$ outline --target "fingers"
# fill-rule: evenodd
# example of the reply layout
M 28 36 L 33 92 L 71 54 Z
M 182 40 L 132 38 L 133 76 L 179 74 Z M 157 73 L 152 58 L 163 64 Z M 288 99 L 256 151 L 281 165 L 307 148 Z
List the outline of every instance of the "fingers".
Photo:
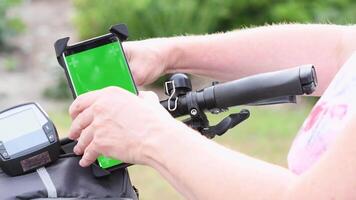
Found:
M 90 126 L 88 127 L 82 131 L 81 135 L 78 140 L 78 142 L 74 148 L 73 150 L 76 155 L 81 155 L 83 154 L 85 150 L 92 141 L 94 136 L 94 129 Z
M 80 161 L 79 160 L 79 165 L 83 167 L 86 167 L 92 164 L 97 158 L 100 154 L 94 149 L 96 149 L 94 144 L 92 141 L 85 150 L 83 155 Z
M 83 94 L 77 97 L 70 107 L 69 109 L 69 113 L 72 119 L 74 120 L 81 112 L 89 107 L 98 97 L 101 91 L 99 89 L 98 91 L 94 91 Z
M 160 103 L 159 100 L 158 96 L 153 92 L 149 91 L 144 91 L 146 92 L 141 92 L 139 93 L 139 97 L 144 101 L 145 101 L 151 105 L 149 106 L 151 106 L 156 109 L 161 109 L 163 108 Z
M 78 139 L 82 131 L 83 130 L 89 126 L 92 122 L 93 120 L 93 116 L 92 109 L 89 108 L 80 113 L 73 121 L 68 135 L 68 138 L 73 140 Z

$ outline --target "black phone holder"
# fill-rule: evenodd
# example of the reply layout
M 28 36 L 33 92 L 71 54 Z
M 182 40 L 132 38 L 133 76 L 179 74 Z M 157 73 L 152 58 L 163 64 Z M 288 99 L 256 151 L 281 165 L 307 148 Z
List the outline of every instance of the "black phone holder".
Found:
M 68 72 L 66 69 L 65 63 L 63 55 L 69 46 L 68 43 L 70 39 L 70 37 L 66 37 L 59 39 L 55 42 L 54 46 L 56 55 L 58 62 L 64 70 L 66 74 L 67 78 L 69 76 Z M 101 168 L 97 163 L 95 163 L 91 165 L 91 166 L 93 174 L 97 177 L 101 177 L 109 175 L 114 171 L 128 166 L 131 164 L 126 164 L 126 163 L 106 169 Z M 126 25 L 124 24 L 116 24 L 118 25 L 113 25 L 109 30 L 110 34 L 111 34 L 119 38 L 120 42 L 127 40 L 129 34 L 128 33 L 128 29 Z M 65 142 L 67 146 L 72 147 L 75 145 L 75 142 L 68 139 L 67 139 L 63 141 Z M 72 92 L 74 100 L 76 98 L 75 93 L 73 87 L 71 83 L 68 83 Z
M 60 39 L 59 39 L 55 42 L 54 46 L 56 55 L 58 62 L 60 65 L 64 70 L 67 77 L 69 77 L 69 74 L 67 70 L 66 69 L 65 63 L 63 55 L 66 50 L 70 47 L 68 44 L 70 37 L 65 37 Z M 126 25 L 124 24 L 116 24 L 118 25 L 113 25 L 109 30 L 110 34 L 117 37 L 120 41 L 121 42 L 127 40 L 128 36 L 128 29 Z M 70 88 L 74 99 L 76 98 L 73 86 L 72 85 L 68 79 L 68 84 Z

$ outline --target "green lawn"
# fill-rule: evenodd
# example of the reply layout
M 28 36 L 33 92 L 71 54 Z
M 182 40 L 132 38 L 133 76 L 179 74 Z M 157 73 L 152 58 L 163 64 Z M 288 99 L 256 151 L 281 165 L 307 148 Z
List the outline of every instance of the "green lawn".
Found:
M 281 165 L 286 166 L 286 157 L 291 143 L 295 135 L 311 108 L 310 103 L 302 102 L 298 105 L 269 106 L 249 108 L 251 113 L 250 119 L 241 124 L 222 136 L 214 139 L 217 142 L 227 147 L 261 159 Z M 173 190 L 166 181 L 161 178 L 157 172 L 145 166 L 132 166 L 129 169 L 132 180 L 134 184 L 140 190 L 141 199 L 145 200 L 158 199 L 167 199 L 174 200 L 183 198 Z M 65 136 L 70 124 L 70 120 L 66 111 L 49 114 L 55 123 L 61 135 Z M 226 113 L 218 115 L 208 115 L 213 125 L 214 124 L 230 113 L 240 110 L 235 108 Z

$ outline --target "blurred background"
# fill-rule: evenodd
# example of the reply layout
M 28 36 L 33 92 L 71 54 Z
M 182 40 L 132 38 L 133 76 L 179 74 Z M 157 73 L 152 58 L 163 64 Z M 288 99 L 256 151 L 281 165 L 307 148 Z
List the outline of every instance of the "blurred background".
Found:
M 135 40 L 153 37 L 164 37 L 178 35 L 201 34 L 211 33 L 275 23 L 326 23 L 351 24 L 356 22 L 356 1 L 351 0 L 199 0 L 58 0 L 0 0 L 0 110 L 23 102 L 34 101 L 40 103 L 54 121 L 61 135 L 65 136 L 70 125 L 70 121 L 67 110 L 72 100 L 63 72 L 57 63 L 54 52 L 53 43 L 60 37 L 71 36 L 71 43 L 106 33 L 109 26 L 120 22 L 128 25 L 130 33 L 130 40 Z M 310 97 L 302 97 L 297 105 L 288 105 L 251 108 L 251 116 L 249 120 L 221 137 L 214 140 L 228 147 L 279 165 L 286 166 L 286 157 L 293 138 L 317 99 Z M 134 166 L 129 169 L 135 186 L 139 189 L 142 200 L 157 199 L 183 199 L 157 173 L 148 167 L 140 166 Z M 195 89 L 208 85 L 210 80 L 199 77 L 192 77 Z M 148 87 L 162 96 L 162 79 Z M 219 116 L 208 115 L 214 124 L 230 113 L 226 113 Z M 235 111 L 241 108 L 234 108 L 231 112 Z

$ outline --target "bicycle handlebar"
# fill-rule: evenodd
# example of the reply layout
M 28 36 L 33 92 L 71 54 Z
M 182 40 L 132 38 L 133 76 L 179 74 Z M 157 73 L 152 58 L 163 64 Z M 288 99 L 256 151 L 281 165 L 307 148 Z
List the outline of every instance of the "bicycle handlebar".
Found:
M 278 97 L 298 95 L 311 94 L 315 89 L 317 85 L 317 79 L 314 66 L 310 65 L 305 65 L 299 67 L 273 72 L 266 73 L 250 76 L 237 80 L 211 86 L 199 91 L 193 92 L 189 92 L 185 95 L 177 96 L 177 101 L 173 100 L 170 100 L 170 104 L 176 104 L 174 109 L 169 108 L 168 100 L 161 101 L 161 104 L 170 112 L 173 117 L 177 117 L 189 114 L 190 110 L 187 108 L 197 107 L 201 110 L 223 109 L 234 106 L 249 104 L 259 101 Z M 195 101 L 199 105 L 192 105 Z

